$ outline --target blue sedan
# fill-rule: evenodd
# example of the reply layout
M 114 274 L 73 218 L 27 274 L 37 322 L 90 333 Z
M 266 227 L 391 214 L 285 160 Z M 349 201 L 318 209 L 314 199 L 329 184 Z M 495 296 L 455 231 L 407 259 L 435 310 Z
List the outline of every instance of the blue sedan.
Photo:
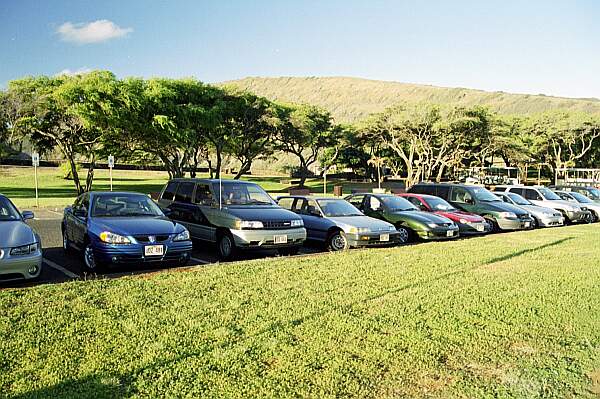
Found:
M 181 225 L 169 220 L 161 210 L 149 197 L 138 193 L 116 192 L 89 192 L 79 196 L 71 207 L 65 208 L 62 225 L 63 247 L 65 251 L 76 249 L 83 253 L 84 265 L 87 271 L 94 272 L 113 264 L 137 264 L 167 262 L 186 264 L 191 256 L 192 244 L 188 230 Z

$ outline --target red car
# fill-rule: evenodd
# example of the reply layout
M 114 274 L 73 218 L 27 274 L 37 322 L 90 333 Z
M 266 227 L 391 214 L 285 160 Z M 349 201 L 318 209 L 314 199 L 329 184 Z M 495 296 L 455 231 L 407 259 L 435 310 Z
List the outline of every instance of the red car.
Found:
M 455 222 L 459 227 L 460 235 L 466 235 L 483 234 L 490 231 L 490 227 L 484 218 L 478 215 L 462 211 L 454 207 L 443 199 L 435 196 L 422 194 L 403 193 L 398 195 L 405 198 L 413 204 L 420 210 L 434 213 L 447 218 Z

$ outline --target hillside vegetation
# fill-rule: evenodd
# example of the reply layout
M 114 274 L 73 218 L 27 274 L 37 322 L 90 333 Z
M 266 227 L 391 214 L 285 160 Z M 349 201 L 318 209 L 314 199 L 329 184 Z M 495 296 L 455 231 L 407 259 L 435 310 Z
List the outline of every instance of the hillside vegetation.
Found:
M 237 86 L 273 100 L 307 103 L 318 105 L 330 111 L 338 122 L 351 122 L 362 119 L 371 113 L 381 111 L 385 108 L 401 101 L 418 102 L 422 101 L 442 104 L 453 103 L 469 106 L 481 104 L 486 105 L 502 114 L 527 114 L 556 109 L 576 110 L 600 114 L 600 99 L 577 99 L 554 97 L 542 95 L 513 94 L 502 92 L 490 92 L 461 88 L 450 88 L 385 81 L 380 81 L 346 77 L 284 77 L 272 78 L 250 77 L 243 79 L 223 83 Z
M 449 242 L 291 258 L 247 261 L 119 279 L 78 281 L 23 289 L 0 290 L 0 398 L 114 398 L 118 397 L 289 398 L 398 398 L 403 397 L 476 398 L 593 398 L 600 390 L 600 278 L 597 225 L 589 225 L 523 232 Z

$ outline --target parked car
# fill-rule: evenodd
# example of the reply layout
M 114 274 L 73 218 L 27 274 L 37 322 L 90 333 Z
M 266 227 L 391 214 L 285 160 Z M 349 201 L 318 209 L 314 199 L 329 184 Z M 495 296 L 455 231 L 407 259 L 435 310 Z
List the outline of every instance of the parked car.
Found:
M 42 269 L 42 247 L 40 237 L 25 221 L 35 218 L 33 212 L 27 211 L 20 213 L 11 201 L 5 196 L 0 194 L 0 281 L 8 281 L 25 279 L 30 280 L 39 277 Z
M 584 186 L 562 185 L 549 187 L 553 190 L 565 191 L 570 192 L 576 192 L 581 194 L 585 196 L 595 202 L 600 204 L 600 189 L 590 186 Z
M 562 226 L 564 223 L 564 219 L 561 213 L 551 208 L 541 207 L 533 204 L 529 201 L 518 194 L 510 192 L 493 192 L 505 202 L 512 204 L 524 209 L 526 211 L 533 217 L 533 228 L 542 227 L 551 227 Z
M 420 194 L 403 193 L 398 195 L 405 198 L 422 211 L 431 212 L 449 219 L 456 223 L 459 227 L 460 235 L 474 235 L 487 233 L 491 227 L 484 218 L 478 215 L 459 210 L 443 199 L 432 195 Z
M 600 219 L 600 203 L 595 202 L 586 196 L 578 192 L 572 191 L 555 191 L 558 196 L 562 199 L 571 203 L 574 203 L 586 208 L 590 213 L 590 222 L 598 222 Z
M 378 219 L 366 216 L 357 208 L 345 200 L 340 198 L 307 196 L 283 196 L 278 198 L 278 204 L 284 208 L 296 213 L 302 217 L 307 234 L 307 239 L 314 241 L 325 243 L 329 250 L 334 251 L 344 250 L 350 247 L 385 246 L 400 243 L 399 234 L 393 224 Z
M 420 211 L 406 199 L 390 194 L 381 194 L 359 193 L 346 197 L 347 200 L 366 215 L 392 223 L 399 232 L 399 239 L 401 243 L 405 243 L 419 239 L 426 240 L 440 240 L 456 238 L 459 236 L 459 227 L 450 219 L 427 212 Z
M 577 204 L 562 200 L 558 195 L 548 188 L 541 186 L 531 186 L 509 185 L 507 186 L 497 186 L 495 190 L 500 192 L 502 191 L 515 193 L 520 195 L 535 205 L 554 209 L 558 211 L 563 215 L 565 224 L 587 222 L 590 215 L 588 211 Z
M 501 199 L 483 187 L 479 186 L 469 185 L 438 183 L 419 183 L 411 187 L 408 191 L 409 193 L 433 195 L 444 199 L 449 202 L 453 206 L 466 212 L 477 214 L 485 218 L 490 224 L 492 231 L 506 231 L 526 229 L 531 228 L 532 223 L 532 219 L 528 212 L 511 204 L 504 203 Z
M 188 228 L 193 239 L 217 244 L 218 255 L 223 259 L 230 259 L 240 250 L 263 249 L 277 249 L 281 255 L 290 255 L 298 252 L 306 238 L 306 231 L 301 217 L 290 211 L 282 208 L 256 183 L 236 180 L 202 179 L 173 179 L 168 182 L 160 193 L 158 204 L 163 209 L 168 209 L 170 213 L 169 217 Z
M 62 224 L 63 247 L 66 252 L 75 249 L 83 252 L 84 266 L 87 271 L 95 272 L 116 264 L 141 264 L 163 262 L 176 262 L 180 264 L 186 264 L 191 256 L 192 244 L 188 230 L 182 225 L 170 221 L 156 204 L 147 195 L 127 192 L 88 192 L 79 196 L 71 207 L 65 208 Z

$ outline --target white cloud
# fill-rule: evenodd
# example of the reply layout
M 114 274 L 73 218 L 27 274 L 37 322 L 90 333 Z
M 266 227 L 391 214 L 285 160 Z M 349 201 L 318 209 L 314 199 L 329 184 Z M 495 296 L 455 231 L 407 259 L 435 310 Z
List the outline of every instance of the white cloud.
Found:
M 96 43 L 103 42 L 108 40 L 125 36 L 134 30 L 131 28 L 122 28 L 108 20 L 99 20 L 87 23 L 74 23 L 68 22 L 64 23 L 58 27 L 57 32 L 63 41 L 81 44 Z
M 71 76 L 83 74 L 86 74 L 92 71 L 92 68 L 83 67 L 75 70 L 67 69 L 69 68 L 65 69 L 55 74 L 55 76 L 66 75 Z

